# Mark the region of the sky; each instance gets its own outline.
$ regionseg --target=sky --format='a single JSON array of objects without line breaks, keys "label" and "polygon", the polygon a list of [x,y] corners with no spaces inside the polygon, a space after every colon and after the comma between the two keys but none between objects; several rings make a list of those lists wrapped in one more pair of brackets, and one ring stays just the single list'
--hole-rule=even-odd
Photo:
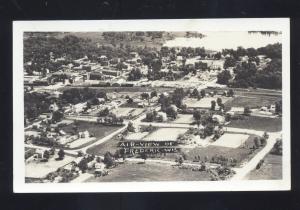
[{"label": "sky", "polygon": [[278,42],[281,43],[281,38],[282,38],[281,34],[277,35],[263,35],[259,33],[250,34],[246,31],[238,31],[234,32],[200,32],[207,36],[201,39],[199,38],[190,38],[178,37],[173,40],[169,40],[163,45],[170,47],[203,47],[210,50],[220,51],[225,48],[230,49],[235,49],[240,46],[247,48],[254,47],[252,48],[257,48],[265,46],[269,44],[273,44]]}]

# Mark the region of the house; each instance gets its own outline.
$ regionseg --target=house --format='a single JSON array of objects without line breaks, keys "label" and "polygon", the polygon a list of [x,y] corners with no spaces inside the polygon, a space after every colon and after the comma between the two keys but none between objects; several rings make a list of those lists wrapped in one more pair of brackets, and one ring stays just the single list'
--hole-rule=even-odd
[{"label": "house", "polygon": [[236,114],[243,114],[244,112],[244,107],[230,107],[232,108],[228,111],[234,112]]},{"label": "house", "polygon": [[225,117],[224,117],[220,115],[216,115],[216,114],[212,116],[212,120],[220,124],[224,124],[225,122]]},{"label": "house", "polygon": [[49,106],[49,110],[50,112],[54,112],[58,110],[58,107],[56,103],[54,103]]},{"label": "house", "polygon": [[260,112],[261,111],[267,112],[268,110],[269,109],[265,106],[264,106],[260,108]]},{"label": "house", "polygon": [[47,150],[45,149],[36,149],[35,153],[33,155],[33,160],[40,160],[44,158],[44,152]]},{"label": "house", "polygon": [[277,112],[276,111],[276,107],[273,103],[273,105],[270,105],[269,111],[273,113]]},{"label": "house", "polygon": [[84,132],[79,132],[78,134],[79,138],[86,138],[90,137],[90,135],[89,131],[85,130]]},{"label": "house", "polygon": [[163,122],[167,121],[168,117],[167,119],[167,114],[163,112],[158,112],[156,118],[162,121]]}]

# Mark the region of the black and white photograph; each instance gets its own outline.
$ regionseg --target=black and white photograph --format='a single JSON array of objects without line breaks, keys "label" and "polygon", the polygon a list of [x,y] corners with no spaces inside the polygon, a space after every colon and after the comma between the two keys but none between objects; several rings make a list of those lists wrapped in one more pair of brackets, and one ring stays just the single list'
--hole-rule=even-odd
[{"label": "black and white photograph", "polygon": [[111,20],[93,21],[13,21],[13,70],[14,192],[132,192],[165,191],[233,191],[290,190],[290,119],[289,18],[265,18],[259,19]]}]

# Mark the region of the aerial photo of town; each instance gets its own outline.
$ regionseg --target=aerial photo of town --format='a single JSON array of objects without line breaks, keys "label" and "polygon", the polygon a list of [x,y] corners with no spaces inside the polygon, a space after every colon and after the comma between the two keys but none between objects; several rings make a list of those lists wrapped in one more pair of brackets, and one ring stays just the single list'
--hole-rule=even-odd
[{"label": "aerial photo of town", "polygon": [[282,33],[278,31],[133,31],[108,32],[27,32],[23,33],[24,99],[25,183],[62,183],[180,181],[266,180],[282,180]]}]

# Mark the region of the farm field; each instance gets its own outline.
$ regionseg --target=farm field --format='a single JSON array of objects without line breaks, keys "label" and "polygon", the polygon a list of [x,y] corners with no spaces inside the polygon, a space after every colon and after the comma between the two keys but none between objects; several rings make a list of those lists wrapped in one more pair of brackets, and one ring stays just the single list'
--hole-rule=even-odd
[{"label": "farm field", "polygon": [[222,99],[222,103],[225,103],[226,106],[226,102],[232,98],[224,97],[219,96],[221,97],[205,97],[199,100],[198,100],[194,98],[189,98],[184,100],[183,103],[187,105],[188,108],[210,108],[211,106],[211,101],[214,100],[215,100],[216,102],[217,98],[221,98]]},{"label": "farm field", "polygon": [[269,154],[265,156],[263,165],[262,165],[260,169],[251,171],[247,176],[247,179],[254,180],[275,180],[282,179],[282,156]]},{"label": "farm field", "polygon": [[265,117],[249,116],[250,117],[245,117],[245,119],[237,120],[233,120],[226,126],[230,127],[241,128],[252,129],[261,131],[272,132],[281,131],[282,129],[282,118],[269,118]]},{"label": "farm field", "polygon": [[111,170],[107,176],[94,178],[94,177],[87,180],[86,182],[122,182],[139,181],[137,182],[144,181],[209,181],[211,176],[206,172],[193,171],[185,169],[180,169],[164,164],[151,163],[146,160],[146,164],[140,164],[136,162],[127,162]]},{"label": "farm field", "polygon": [[257,95],[252,95],[254,96],[248,95],[250,96],[237,96],[231,100],[230,100],[225,103],[225,107],[227,108],[236,107],[243,107],[248,106],[251,108],[257,108],[268,105],[275,104],[275,102],[280,100],[281,98],[282,97],[275,96]]},{"label": "farm field", "polygon": [[41,178],[45,177],[48,173],[55,171],[56,169],[65,165],[73,161],[76,158],[69,156],[65,155],[64,159],[62,160],[56,161],[55,159],[56,157],[54,156],[50,158],[49,158],[48,162],[40,162],[32,160],[29,160],[29,161],[25,163],[25,177],[36,178]]},{"label": "farm field", "polygon": [[239,147],[248,139],[249,135],[241,134],[237,134],[227,133],[223,135],[219,138],[219,139],[211,144],[211,145],[216,146],[221,146],[231,148],[235,148]]}]

